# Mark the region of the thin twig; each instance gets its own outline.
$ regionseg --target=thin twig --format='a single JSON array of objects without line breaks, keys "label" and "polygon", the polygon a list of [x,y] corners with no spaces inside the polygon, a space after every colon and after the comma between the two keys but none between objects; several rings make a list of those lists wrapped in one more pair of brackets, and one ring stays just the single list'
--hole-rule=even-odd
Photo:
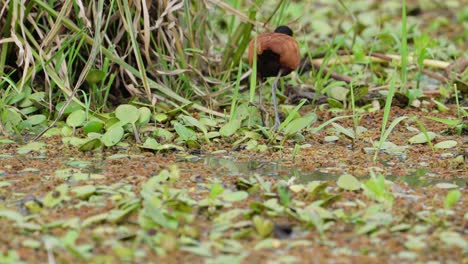
[{"label": "thin twig", "polygon": [[426,69],[422,69],[422,71],[421,72],[433,79],[437,80],[444,83],[449,83],[450,81],[449,79],[443,76],[437,74]]},{"label": "thin twig", "polygon": [[[301,60],[301,63],[298,72],[301,75],[311,70],[312,68],[317,70],[320,69],[321,65],[321,61],[319,62],[315,60],[310,60],[306,57]],[[339,81],[343,81],[347,83],[351,83],[352,82],[352,78],[348,76],[338,74],[338,73],[332,71],[329,76],[334,79]],[[330,71],[329,67],[324,67],[322,70],[324,75],[327,75]]]}]

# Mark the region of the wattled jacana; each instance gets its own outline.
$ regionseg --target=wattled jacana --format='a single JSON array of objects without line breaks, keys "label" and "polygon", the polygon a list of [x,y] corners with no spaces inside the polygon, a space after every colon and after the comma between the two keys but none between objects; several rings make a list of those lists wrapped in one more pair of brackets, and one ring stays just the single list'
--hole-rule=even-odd
[{"label": "wattled jacana", "polygon": [[[300,55],[297,41],[292,37],[293,33],[289,27],[285,26],[280,26],[276,28],[274,32],[261,34],[256,37],[256,44],[254,39],[252,39],[249,45],[249,52],[248,56],[250,65],[252,66],[255,54],[257,57],[257,76],[261,85],[265,78],[276,76],[276,78],[272,86],[272,97],[275,113],[275,123],[272,129],[277,129],[280,124],[276,94],[277,83],[278,83],[280,77],[287,75],[298,67],[300,62]],[[255,50],[255,44],[256,46],[256,53]]]}]

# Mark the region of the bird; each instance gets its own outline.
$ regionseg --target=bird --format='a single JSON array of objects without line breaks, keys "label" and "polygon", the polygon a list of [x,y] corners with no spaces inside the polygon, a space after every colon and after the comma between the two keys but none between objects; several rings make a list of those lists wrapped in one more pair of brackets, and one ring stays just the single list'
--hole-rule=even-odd
[{"label": "bird", "polygon": [[[276,77],[276,78],[272,86],[272,98],[275,114],[275,122],[272,128],[274,130],[278,129],[280,124],[276,94],[277,85],[280,77],[290,74],[293,71],[297,69],[300,63],[300,55],[298,42],[293,37],[293,31],[287,26],[283,25],[276,28],[274,32],[266,33],[261,34],[251,40],[249,44],[248,55],[249,65],[253,66],[254,56],[256,56],[257,68],[257,76],[260,83],[260,93],[263,81],[264,82],[266,77]],[[260,106],[261,104],[261,95],[260,97]]]}]

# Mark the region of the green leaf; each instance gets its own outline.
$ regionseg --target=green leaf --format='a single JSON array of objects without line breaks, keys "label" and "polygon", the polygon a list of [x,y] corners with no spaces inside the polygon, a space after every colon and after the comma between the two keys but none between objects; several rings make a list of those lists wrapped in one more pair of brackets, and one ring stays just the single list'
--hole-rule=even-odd
[{"label": "green leaf", "polygon": [[[411,144],[420,144],[427,143],[428,141],[425,134],[421,132],[414,136],[409,139],[408,142]],[[434,139],[437,135],[436,133],[432,132],[427,132],[427,134],[430,140]]]},{"label": "green leaf", "polygon": [[442,123],[447,125],[451,127],[454,127],[461,123],[461,120],[455,119],[456,120],[442,118],[434,117],[427,116],[426,118]]},{"label": "green leaf", "polygon": [[229,191],[224,191],[221,196],[223,200],[231,202],[235,202],[244,200],[248,197],[248,193],[244,191],[233,191],[235,192]]},{"label": "green leaf", "polygon": [[17,152],[20,154],[24,154],[28,153],[32,151],[38,151],[42,150],[43,146],[44,148],[46,144],[43,142],[31,142],[23,146],[18,148]]},{"label": "green leaf", "polygon": [[33,102],[28,98],[23,99],[19,104],[19,107],[22,108],[24,108],[29,107],[33,105]]},{"label": "green leaf", "polygon": [[147,138],[143,144],[144,149],[145,148],[152,149],[156,150],[160,145],[154,138]]},{"label": "green leaf", "polygon": [[28,117],[27,121],[33,126],[43,123],[47,119],[45,115],[39,114],[37,115],[32,115]]},{"label": "green leaf", "polygon": [[398,224],[394,226],[391,227],[390,231],[393,232],[399,232],[406,231],[411,229],[412,225],[404,223],[400,224]]},{"label": "green leaf", "polygon": [[177,122],[174,122],[174,128],[176,132],[183,141],[187,141],[191,140],[195,141],[197,140],[197,136],[195,132],[191,129]]},{"label": "green leaf", "polygon": [[209,142],[209,140],[207,136],[208,131],[205,125],[196,119],[191,116],[184,115],[180,117],[184,120],[184,121],[186,125],[189,125],[197,127],[200,131],[204,134],[206,142]]},{"label": "green leaf", "polygon": [[156,128],[153,134],[154,137],[159,139],[163,141],[171,141],[174,136],[175,135],[171,132],[165,129],[161,128]]},{"label": "green leaf", "polygon": [[53,190],[46,194],[46,196],[42,199],[42,203],[43,203],[45,207],[51,208],[56,206],[64,201],[70,200],[70,198],[67,194],[69,187],[69,186],[65,184],[61,184],[54,189],[56,190]]},{"label": "green leaf", "polygon": [[125,218],[132,212],[140,206],[139,203],[135,203],[128,206],[124,208],[126,209],[114,209],[110,211],[107,217],[107,220],[112,223],[116,223],[121,221],[121,220]]},{"label": "green leaf", "polygon": [[67,118],[66,122],[70,127],[74,127],[74,128],[82,126],[84,122],[86,119],[86,112],[83,110],[79,109],[71,113]]},{"label": "green leaf", "polygon": [[20,223],[25,221],[23,216],[19,213],[15,211],[6,209],[0,209],[0,219],[5,218],[17,222],[15,223]]},{"label": "green leaf", "polygon": [[[227,244],[223,246],[225,246],[226,250],[220,250],[223,252],[225,251],[236,255],[219,255],[215,257],[210,259],[206,259],[206,260],[205,264],[221,264],[228,263],[237,264],[244,263],[243,261],[248,255],[248,253],[243,250],[243,249],[236,252],[231,252],[233,251],[233,247],[231,244]],[[224,240],[223,243],[227,243]],[[286,262],[280,262],[283,263],[288,263]],[[234,240],[230,240],[233,241],[234,243]],[[288,262],[291,263],[293,262]]]},{"label": "green leaf", "polygon": [[62,137],[62,142],[65,144],[69,144],[77,147],[82,145],[86,143],[89,140],[85,139],[76,137]]},{"label": "green leaf", "polygon": [[347,116],[338,116],[324,122],[320,125],[319,126],[312,129],[312,133],[317,133],[329,124],[341,119],[353,117],[354,116],[351,115]]},{"label": "green leaf", "polygon": [[162,236],[160,244],[161,248],[165,250],[165,251],[172,252],[177,249],[178,246],[176,245],[178,244],[177,237],[172,233],[166,233]]},{"label": "green leaf", "polygon": [[43,208],[43,206],[41,202],[36,198],[33,196],[29,196],[22,200],[22,202],[24,207],[27,211],[28,213],[33,214],[40,212]]},{"label": "green leaf", "polygon": [[[10,187],[12,185],[11,182],[7,181],[0,181],[0,188],[6,187]],[[1,170],[0,171],[0,176],[4,176],[5,174],[5,172]]]},{"label": "green leaf", "polygon": [[105,78],[106,73],[104,71],[97,69],[93,69],[89,71],[86,77],[86,81],[91,84],[95,84],[101,81]]},{"label": "green leaf", "polygon": [[83,200],[88,198],[93,194],[96,192],[96,187],[92,185],[84,185],[80,186],[72,187],[71,192],[75,194],[76,197]]},{"label": "green leaf", "polygon": [[258,250],[267,249],[275,248],[279,246],[280,246],[280,242],[276,239],[268,238],[263,240],[262,240],[257,243],[254,248],[254,249],[258,251]]},{"label": "green leaf", "polygon": [[[68,114],[74,112],[74,111],[82,109],[82,108],[77,102],[73,101],[71,101],[66,108],[65,108],[63,113],[66,114]],[[55,107],[57,111],[60,111],[63,106],[65,103],[65,101],[57,103],[56,107]]]},{"label": "green leaf", "polygon": [[361,99],[366,95],[369,93],[369,87],[366,85],[359,85],[361,86],[354,87],[354,100],[356,100],[356,101]]},{"label": "green leaf", "polygon": [[467,246],[468,248],[468,243],[465,238],[463,234],[464,233],[460,233],[452,231],[444,231],[439,234],[439,239],[448,247],[454,247],[454,246],[459,248],[462,250],[466,250]]},{"label": "green leaf", "polygon": [[452,190],[448,192],[446,198],[445,196],[444,206],[447,210],[448,209],[452,207],[459,201],[461,197],[461,193],[460,190],[456,189],[458,190]]},{"label": "green leaf", "polygon": [[35,249],[39,249],[42,245],[42,243],[40,241],[31,239],[26,239],[21,242],[22,247],[23,246],[29,248]]},{"label": "green leaf", "polygon": [[199,148],[201,147],[200,143],[196,140],[188,140],[184,143],[186,143],[187,147],[192,149]]},{"label": "green leaf", "polygon": [[181,117],[184,121],[186,125],[189,125],[197,127],[199,130],[206,134],[208,132],[206,126],[202,123],[196,119],[191,116],[183,115]]},{"label": "green leaf", "polygon": [[135,259],[135,256],[136,252],[134,248],[126,247],[120,244],[116,243],[112,246],[112,250],[114,254],[118,257],[118,259],[126,260]]},{"label": "green leaf", "polygon": [[46,94],[44,93],[46,92],[37,92],[32,94],[27,98],[31,100],[39,103],[40,102],[44,99]]},{"label": "green leaf", "polygon": [[14,94],[10,94],[5,100],[5,103],[8,105],[12,105],[17,103],[24,99],[26,96],[27,95],[23,92],[21,93],[17,93],[15,92]]},{"label": "green leaf", "polygon": [[108,130],[102,137],[101,139],[103,144],[108,147],[113,146],[121,141],[122,138],[124,134],[124,129],[120,126],[114,126]]},{"label": "green leaf", "polygon": [[372,199],[383,203],[389,206],[391,206],[393,203],[394,196],[393,195],[385,183],[385,179],[383,175],[378,175],[380,176],[375,177],[375,175],[371,174],[372,177],[367,181],[363,184],[364,194]]},{"label": "green leaf", "polygon": [[55,172],[55,176],[61,179],[69,181],[81,181],[97,179],[101,179],[106,178],[102,175],[91,173],[85,173],[80,171],[75,168],[67,168],[69,169],[58,170]]},{"label": "green leaf", "polygon": [[96,214],[98,215],[93,215],[83,220],[81,227],[87,227],[91,225],[103,222],[106,220],[109,214],[107,211],[106,213]]},{"label": "green leaf", "polygon": [[202,243],[202,244],[195,246],[191,246],[181,247],[180,249],[184,251],[186,251],[192,253],[196,255],[207,257],[211,257],[212,255],[209,245],[209,244]]},{"label": "green leaf", "polygon": [[255,215],[252,220],[256,231],[261,237],[265,237],[269,236],[272,232],[274,228],[274,224],[271,220],[263,218],[257,215]]},{"label": "green leaf", "polygon": [[[246,119],[249,115],[249,106],[248,108],[247,104],[241,104],[237,109],[235,114],[233,120],[239,120],[239,122],[240,122]],[[231,119],[230,121],[232,121]]]},{"label": "green leaf", "polygon": [[288,135],[294,134],[309,126],[317,120],[317,117],[315,113],[311,113],[296,119],[292,121],[285,127],[284,132]]},{"label": "green leaf", "polygon": [[134,123],[139,119],[140,114],[138,110],[135,106],[127,104],[122,104],[124,105],[120,105],[116,108],[115,113],[116,116],[123,124]]},{"label": "green leaf", "polygon": [[284,186],[280,185],[279,187],[278,185],[277,191],[280,203],[282,205],[286,207],[288,207],[290,202],[292,198],[291,198],[292,196],[287,186]]},{"label": "green leaf", "polygon": [[154,120],[160,123],[162,123],[168,120],[169,116],[167,114],[161,113],[156,113],[158,114],[154,114],[153,117]]},{"label": "green leaf", "polygon": [[163,227],[171,229],[175,229],[180,225],[176,218],[175,220],[173,215],[167,213],[166,210],[158,205],[159,201],[156,199],[152,199],[156,201],[148,201],[151,196],[144,199],[143,206],[143,210],[140,210],[140,214],[139,221],[140,226],[144,228],[151,228],[159,225]]},{"label": "green leaf", "polygon": [[347,100],[347,96],[349,92],[349,89],[343,87],[337,86],[339,87],[333,87],[329,88],[327,93],[329,97],[330,97],[339,101],[343,102]]},{"label": "green leaf", "polygon": [[206,126],[213,127],[214,127],[217,125],[218,121],[212,118],[205,117],[201,117],[199,120],[200,122]]},{"label": "green leaf", "polygon": [[308,101],[304,99],[303,99],[291,110],[290,110],[287,116],[283,122],[281,123],[278,131],[283,131],[283,130],[295,117],[296,119],[298,115],[299,116],[298,112],[301,107]]},{"label": "green leaf", "polygon": [[[385,141],[386,142],[390,134],[396,126],[397,125],[402,121],[408,117],[405,116],[400,116],[392,121],[391,123],[385,131],[379,141],[378,149],[382,149],[381,148]],[[377,154],[379,152],[376,152],[376,156]],[[376,158],[375,156],[374,158]]]},{"label": "green leaf", "polygon": [[8,108],[2,115],[2,120],[5,124],[10,125],[16,127],[22,121],[22,117],[21,116],[16,110],[12,108]]},{"label": "green leaf", "polygon": [[420,98],[424,95],[422,91],[423,90],[417,89],[408,89],[406,93],[406,97],[407,96],[409,100],[409,102],[410,106],[412,102],[416,99]]},{"label": "green leaf", "polygon": [[343,103],[335,99],[331,98],[327,98],[326,100],[327,102],[330,106],[330,108],[335,108],[342,109],[344,107]]},{"label": "green leaf", "polygon": [[151,110],[147,107],[140,107],[139,109],[138,107],[139,116],[138,121],[138,125],[141,126],[148,124],[150,120],[151,116]]},{"label": "green leaf", "polygon": [[105,122],[105,129],[110,129],[112,127],[116,125],[121,126],[125,125],[127,123],[125,123],[121,121],[118,118],[114,117],[110,117],[112,118],[108,118]]},{"label": "green leaf", "polygon": [[172,144],[161,144],[157,142],[154,138],[147,138],[144,143],[142,147],[145,148],[154,150],[158,151],[165,150],[174,149],[182,151],[185,149],[183,147]]},{"label": "green leaf", "polygon": [[43,136],[45,137],[43,138],[48,138],[54,136],[58,136],[62,135],[62,130],[58,127],[53,127],[51,128],[45,132]]},{"label": "green leaf", "polygon": [[337,185],[341,188],[345,190],[353,191],[357,190],[361,188],[361,183],[353,176],[349,174],[345,174],[340,176],[337,182]]},{"label": "green leaf", "polygon": [[72,136],[73,132],[73,130],[70,126],[66,125],[62,127],[61,130],[61,134],[66,137]]},{"label": "green leaf", "polygon": [[104,123],[102,121],[98,120],[90,120],[84,125],[83,130],[85,134],[91,133],[92,132],[97,133],[101,133],[104,127]]},{"label": "green leaf", "polygon": [[240,127],[241,123],[241,121],[237,119],[232,119],[234,120],[230,121],[221,127],[219,133],[220,131],[221,136],[225,137],[229,137],[233,135]]},{"label": "green leaf", "polygon": [[220,183],[216,183],[216,184],[211,185],[209,197],[213,199],[216,198],[224,192],[224,189]]},{"label": "green leaf", "polygon": [[254,150],[258,145],[258,141],[256,140],[251,140],[246,143],[246,148],[244,149],[249,150]]},{"label": "green leaf", "polygon": [[357,235],[369,234],[377,230],[379,226],[379,224],[375,222],[369,222],[362,226],[361,226],[355,231]]},{"label": "green leaf", "polygon": [[355,137],[354,132],[352,130],[344,128],[344,127],[336,123],[331,123],[332,125],[338,132],[343,134],[352,139],[356,138]]},{"label": "green leaf", "polygon": [[28,116],[33,113],[39,110],[38,109],[38,108],[34,106],[29,106],[31,107],[24,108],[19,111],[23,114],[23,115]]},{"label": "green leaf", "polygon": [[339,140],[339,137],[337,136],[325,136],[324,139],[325,142],[333,142]]},{"label": "green leaf", "polygon": [[86,168],[93,164],[94,163],[90,161],[80,160],[72,160],[70,161],[65,163],[65,165],[77,168]]},{"label": "green leaf", "polygon": [[434,148],[439,149],[447,149],[455,147],[458,144],[457,141],[453,140],[444,140],[446,141],[442,141],[434,145]]},{"label": "green leaf", "polygon": [[427,243],[426,239],[422,236],[413,236],[411,235],[407,237],[405,243],[404,241],[404,246],[409,249],[416,251],[422,250],[425,248],[427,248]]}]

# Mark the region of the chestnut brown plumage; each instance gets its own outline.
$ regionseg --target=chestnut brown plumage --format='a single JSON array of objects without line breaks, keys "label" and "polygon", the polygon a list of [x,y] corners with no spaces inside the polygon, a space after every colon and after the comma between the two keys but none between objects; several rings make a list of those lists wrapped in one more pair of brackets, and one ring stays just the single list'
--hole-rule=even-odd
[{"label": "chestnut brown plumage", "polygon": [[[251,40],[249,47],[249,63],[252,67],[254,56],[257,56],[257,75],[261,85],[264,80],[263,78],[277,76],[272,86],[272,97],[275,113],[275,123],[273,127],[274,129],[278,128],[280,124],[277,101],[276,100],[276,88],[280,77],[286,75],[295,70],[296,70],[300,62],[300,55],[297,41],[292,36],[292,30],[286,26],[280,26],[274,30],[275,32],[262,34]],[[255,50],[255,44],[256,46],[256,53]]]}]

